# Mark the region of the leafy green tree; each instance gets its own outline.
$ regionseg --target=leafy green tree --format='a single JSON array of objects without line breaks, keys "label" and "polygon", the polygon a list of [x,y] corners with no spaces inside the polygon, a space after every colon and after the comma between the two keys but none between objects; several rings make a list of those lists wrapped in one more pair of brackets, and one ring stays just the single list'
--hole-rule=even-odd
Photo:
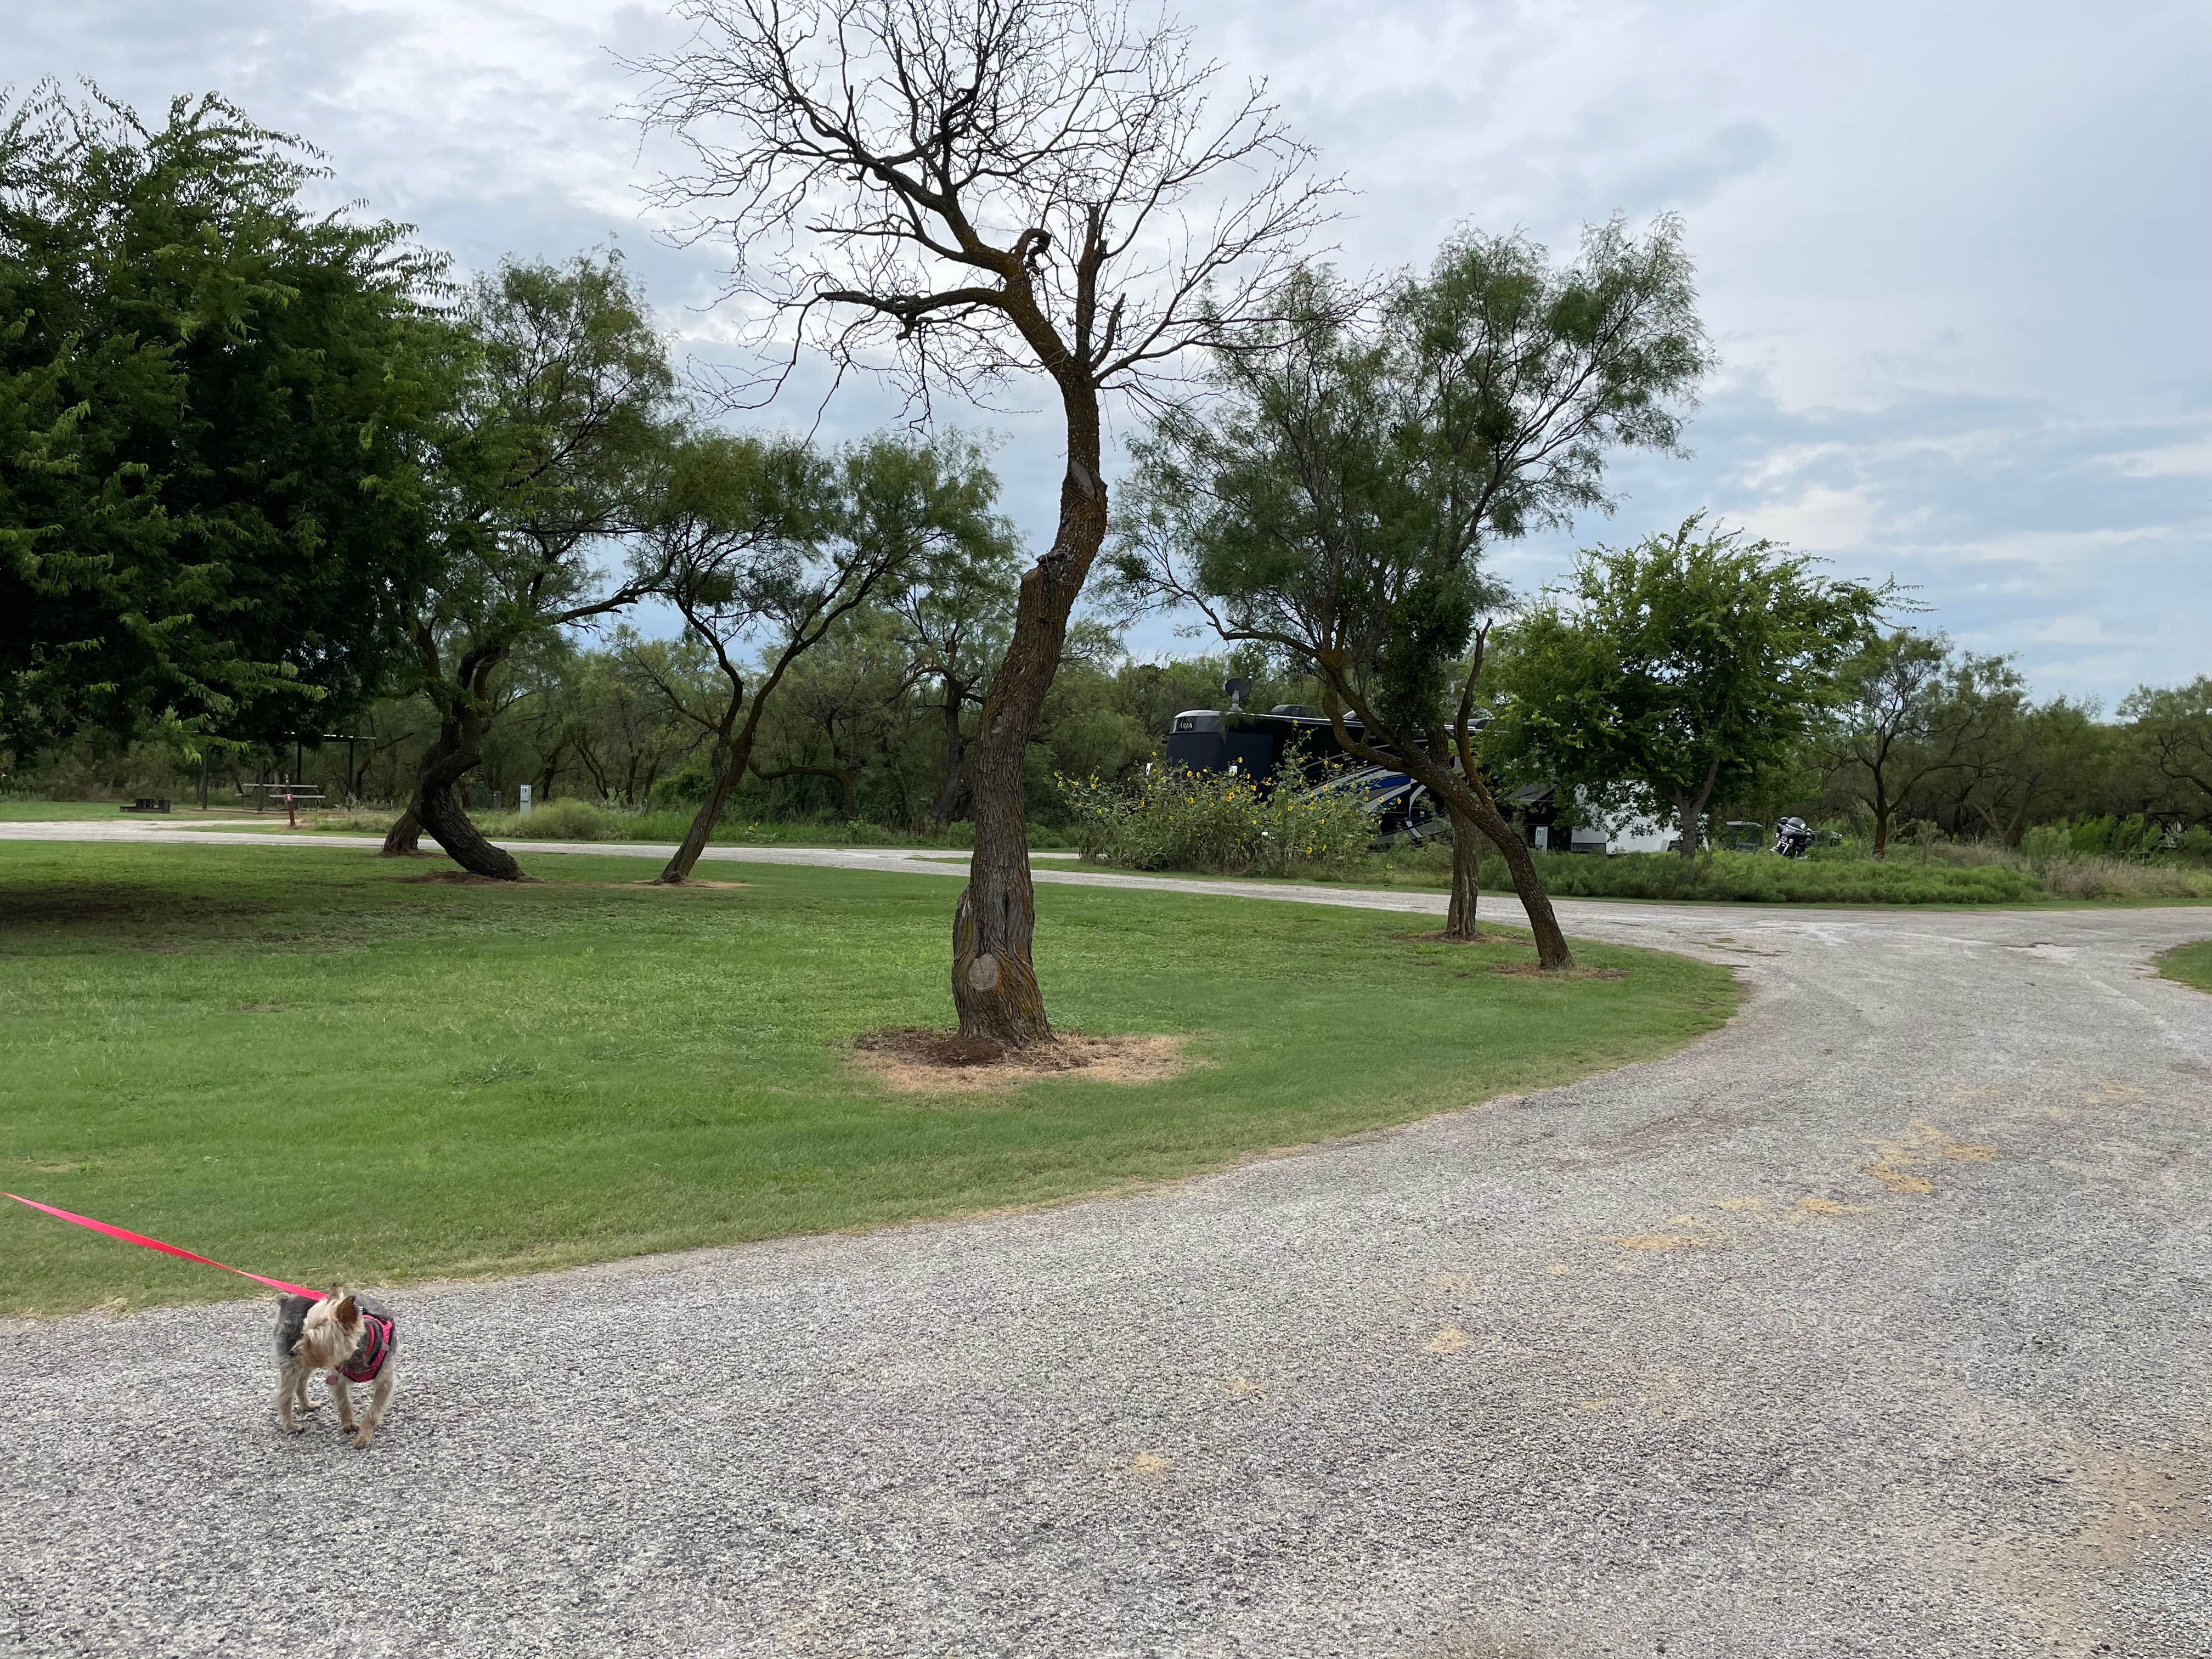
[{"label": "leafy green tree", "polygon": [[1829,790],[1863,809],[1871,823],[1873,856],[1883,858],[1900,810],[1943,781],[1963,780],[2001,751],[1992,739],[2018,703],[2018,676],[2001,659],[1954,660],[1948,638],[1899,629],[1873,640],[1842,671],[1842,697],[1831,720],[1815,732],[1814,747]]},{"label": "leafy green tree", "polygon": [[[667,512],[654,530],[651,560],[660,574],[654,577],[720,671],[716,696],[702,704],[670,700],[677,712],[709,733],[709,787],[684,838],[657,881],[678,884],[687,878],[729,798],[748,770],[767,704],[791,668],[881,589],[943,550],[995,534],[997,482],[975,447],[955,440],[933,447],[879,435],[826,461],[798,445],[765,445],[745,438],[721,435],[693,441],[678,465]],[[754,674],[744,647],[764,644],[762,670]]]},{"label": "leafy green tree", "polygon": [[[1606,505],[1604,459],[1615,447],[1677,448],[1682,410],[1709,360],[1678,226],[1668,220],[1638,240],[1616,222],[1587,232],[1577,258],[1559,265],[1527,240],[1468,234],[1446,245],[1426,276],[1397,283],[1371,329],[1351,321],[1352,297],[1328,273],[1307,272],[1291,299],[1299,337],[1286,349],[1218,354],[1212,405],[1170,411],[1136,447],[1138,489],[1120,519],[1115,568],[1129,590],[1198,609],[1224,641],[1266,647],[1291,671],[1312,676],[1350,753],[1404,768],[1451,816],[1456,861],[1449,935],[1472,938],[1481,838],[1503,854],[1547,968],[1571,961],[1534,863],[1474,761],[1473,738],[1487,623],[1507,597],[1481,565],[1490,544]],[[1352,738],[1345,714],[1358,715],[1364,736]]]},{"label": "leafy green tree", "polygon": [[2198,823],[2212,820],[2212,676],[2201,676],[2185,685],[2171,688],[2139,687],[2121,706],[2120,714],[2131,724],[2133,733],[2153,771],[2171,787],[2175,803]]},{"label": "leafy green tree", "polygon": [[763,729],[751,763],[754,776],[770,784],[796,778],[818,778],[836,787],[841,815],[849,822],[861,816],[861,779],[872,764],[887,761],[895,777],[901,772],[895,752],[920,711],[911,707],[906,688],[908,664],[896,617],[876,605],[858,608],[788,673],[778,695],[776,717]]},{"label": "leafy green tree", "polygon": [[438,736],[422,754],[409,811],[386,838],[386,853],[410,852],[423,830],[463,868],[495,879],[519,879],[520,865],[482,835],[464,810],[457,786],[483,761],[487,729],[498,713],[503,671],[516,652],[625,608],[657,585],[658,570],[632,567],[626,580],[611,582],[601,574],[605,550],[639,540],[655,515],[680,430],[673,376],[639,293],[615,257],[555,264],[511,262],[473,285],[459,315],[472,353],[465,393],[435,457],[441,497],[434,526],[441,557],[436,574],[398,596],[408,650],[400,659],[399,689],[420,692],[437,713]]},{"label": "leafy green tree", "polygon": [[[2077,811],[2092,811],[2103,803],[2117,755],[2113,728],[2100,724],[2092,707],[2060,696],[2036,703],[2010,665],[1997,658],[1969,658],[1959,675],[1951,695],[1976,713],[1971,740],[1962,747],[1960,763],[1933,781],[1958,834],[1980,834],[2016,848],[2030,824]],[[2140,811],[2147,804],[2138,798],[2133,803]]]},{"label": "leafy green tree", "polygon": [[1765,776],[1792,763],[1797,750],[1849,689],[1848,667],[1867,645],[1894,589],[1817,577],[1811,559],[1734,532],[1715,532],[1700,515],[1626,549],[1598,548],[1578,556],[1572,579],[1514,623],[1503,673],[1504,706],[1487,735],[1492,757],[1519,771],[1545,775],[1595,804],[1669,812],[1679,824],[1682,857],[1695,858],[1709,802],[1758,794]]},{"label": "leafy green tree", "polygon": [[158,129],[98,92],[74,105],[47,84],[18,103],[0,97],[0,744],[27,755],[89,725],[125,735],[156,722],[186,741],[267,739],[343,720],[373,690],[402,632],[401,599],[437,567],[428,452],[456,394],[463,356],[436,307],[441,267],[397,225],[310,210],[300,196],[321,173],[304,143],[259,127],[220,97],[175,100]]}]

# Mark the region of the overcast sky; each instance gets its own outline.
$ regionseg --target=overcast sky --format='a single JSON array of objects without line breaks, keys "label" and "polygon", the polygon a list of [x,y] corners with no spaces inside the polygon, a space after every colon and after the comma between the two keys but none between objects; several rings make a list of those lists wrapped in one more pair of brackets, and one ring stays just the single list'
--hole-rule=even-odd
[{"label": "overcast sky", "polygon": [[[1424,263],[1455,225],[1523,230],[1565,252],[1588,221],[1680,213],[1723,365],[1689,430],[1692,459],[1625,462],[1619,514],[1502,551],[1501,568],[1524,590],[1557,577],[1575,544],[1631,539],[1699,508],[1830,559],[1839,574],[1912,583],[1934,625],[1977,650],[2015,653],[2038,690],[2116,701],[2131,687],[2212,672],[2212,6],[2146,1],[2109,9],[2028,0],[1863,4],[1375,3],[1238,0],[1191,13],[1204,45],[1237,74],[1267,77],[1298,130],[1357,192],[1334,234],[1340,264],[1364,271]],[[20,9],[0,40],[0,82],[88,78],[151,113],[175,93],[220,89],[266,125],[301,133],[328,152],[340,189],[473,265],[617,243],[685,341],[711,340],[715,258],[659,242],[637,189],[653,167],[613,110],[636,89],[613,60],[673,38],[660,9],[564,0],[94,0]],[[1061,466],[1048,422],[979,415],[973,425],[999,433],[1010,509],[1042,544]],[[863,391],[834,409],[832,431],[860,431],[886,410]],[[1142,653],[1176,645],[1157,629],[1131,641]],[[811,404],[766,416],[805,426]]]}]

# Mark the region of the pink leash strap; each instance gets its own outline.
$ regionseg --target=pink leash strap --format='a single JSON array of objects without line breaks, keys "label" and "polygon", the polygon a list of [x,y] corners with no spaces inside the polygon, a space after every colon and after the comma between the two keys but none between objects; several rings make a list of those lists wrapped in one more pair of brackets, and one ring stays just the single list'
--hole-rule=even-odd
[{"label": "pink leash strap", "polygon": [[2,1191],[0,1194],[33,1209],[95,1231],[173,1256],[208,1265],[282,1291],[321,1299],[323,1292],[234,1267],[215,1260],[125,1229]]}]

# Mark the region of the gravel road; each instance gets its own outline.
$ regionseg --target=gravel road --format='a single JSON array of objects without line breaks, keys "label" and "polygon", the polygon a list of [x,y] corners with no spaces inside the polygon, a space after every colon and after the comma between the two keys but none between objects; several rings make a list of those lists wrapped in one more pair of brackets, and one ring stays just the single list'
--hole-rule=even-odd
[{"label": "gravel road", "polygon": [[273,1431],[266,1303],[0,1327],[0,1641],[25,1654],[442,1656],[1404,1656],[1406,1659],[1595,1659],[1595,1656],[2212,1656],[2212,998],[2148,975],[2153,951],[2212,933],[2212,910],[1857,913],[1563,904],[1570,931],[1736,962],[1754,994],[1735,1023],[1679,1057],[1136,1196],[975,1222],[653,1258],[556,1275],[398,1291],[405,1362],[391,1424],[366,1454],[343,1447],[327,1413],[295,1442]]}]

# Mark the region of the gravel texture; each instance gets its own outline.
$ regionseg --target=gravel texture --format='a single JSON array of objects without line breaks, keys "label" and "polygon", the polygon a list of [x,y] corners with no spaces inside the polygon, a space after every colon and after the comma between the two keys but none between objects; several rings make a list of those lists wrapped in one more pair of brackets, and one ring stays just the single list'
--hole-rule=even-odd
[{"label": "gravel texture", "polygon": [[[327,1407],[296,1441],[274,1431],[269,1303],[0,1326],[0,1650],[58,1655],[1361,1656],[1434,1659],[1593,1659],[1596,1656],[2212,1655],[2212,998],[2149,975],[2153,951],[2212,933],[2212,910],[1852,912],[1562,904],[1571,932],[1736,961],[1755,994],[1736,1022],[1679,1057],[1139,1195],[988,1220],[659,1257],[555,1275],[395,1291],[405,1358],[390,1423],[366,1453],[342,1445]],[[1431,908],[1441,895],[1386,895],[1390,908]]]}]

